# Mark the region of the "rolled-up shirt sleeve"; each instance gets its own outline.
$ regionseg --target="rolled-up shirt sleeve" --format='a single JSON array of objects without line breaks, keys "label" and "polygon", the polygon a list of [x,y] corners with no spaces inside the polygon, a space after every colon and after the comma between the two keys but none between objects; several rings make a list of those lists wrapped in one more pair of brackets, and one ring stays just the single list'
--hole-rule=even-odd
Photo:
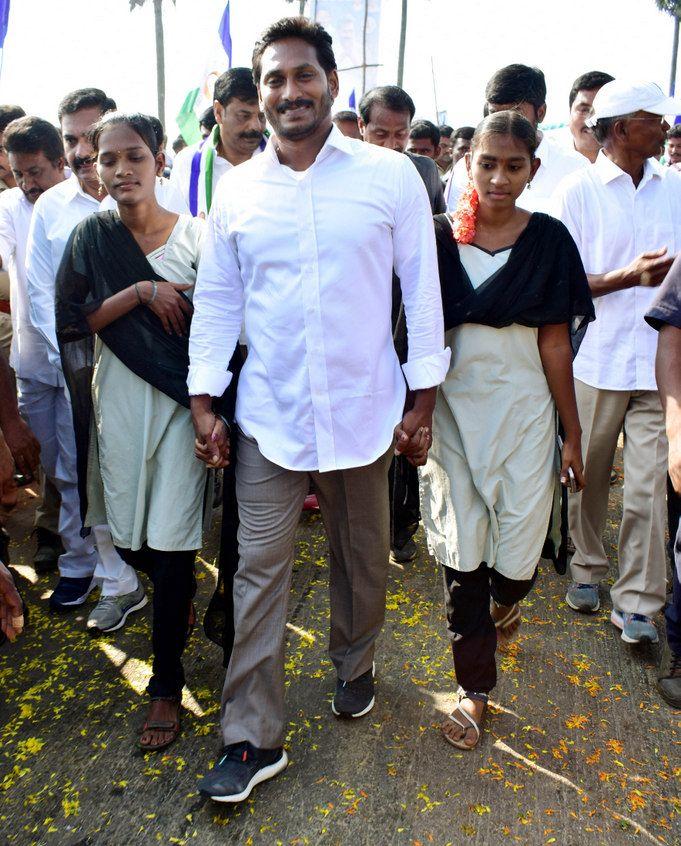
[{"label": "rolled-up shirt sleeve", "polygon": [[188,388],[190,396],[206,394],[215,397],[222,396],[232,378],[228,366],[240,334],[243,312],[244,292],[237,252],[227,224],[227,214],[224,204],[224,194],[218,189],[209,218],[199,266],[193,302],[194,310],[190,331]]},{"label": "rolled-up shirt sleeve", "polygon": [[408,361],[401,367],[411,391],[438,386],[446,376],[450,359],[450,350],[444,346],[444,325],[433,221],[426,190],[415,168],[405,157],[400,173],[399,196],[393,233],[394,268],[400,282],[407,326],[408,348]]},{"label": "rolled-up shirt sleeve", "polygon": [[29,311],[31,323],[45,338],[48,358],[52,365],[61,371],[61,360],[56,336],[55,319],[55,283],[57,268],[53,266],[51,247],[45,228],[45,224],[39,198],[34,211],[29,232],[26,262],[27,289],[30,307]]}]

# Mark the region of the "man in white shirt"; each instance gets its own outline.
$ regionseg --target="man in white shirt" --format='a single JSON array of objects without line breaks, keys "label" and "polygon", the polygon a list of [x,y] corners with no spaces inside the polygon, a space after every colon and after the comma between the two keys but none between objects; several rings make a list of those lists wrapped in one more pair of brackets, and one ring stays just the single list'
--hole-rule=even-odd
[{"label": "man in white shirt", "polygon": [[[41,337],[31,325],[25,273],[25,256],[29,227],[35,201],[42,193],[65,179],[63,147],[59,131],[48,122],[35,117],[22,117],[12,122],[4,131],[6,152],[11,149],[11,160],[18,186],[4,191],[0,197],[0,267],[9,271],[12,330],[12,337],[9,362],[17,378],[53,381],[54,375],[45,355]],[[48,477],[43,474],[42,485],[43,502],[36,508],[35,529],[37,548],[33,562],[37,574],[41,575],[57,568],[59,556],[65,553],[60,537],[59,525],[60,503],[59,493]]]},{"label": "man in white shirt", "polygon": [[665,595],[665,509],[667,450],[663,416],[654,373],[657,335],[643,319],[659,286],[681,246],[681,175],[655,161],[662,151],[668,125],[663,115],[681,111],[681,104],[667,97],[655,83],[630,83],[617,80],[605,84],[594,98],[593,132],[602,149],[594,165],[567,178],[556,194],[556,211],[577,242],[595,301],[596,319],[586,334],[574,364],[577,400],[583,432],[583,449],[587,487],[569,500],[570,533],[576,549],[571,565],[573,580],[565,600],[575,611],[592,612],[600,608],[599,581],[607,575],[609,565],[602,540],[608,505],[609,481],[619,434],[624,430],[624,500],[618,552],[619,575],[610,592],[613,606],[611,620],[627,643],[657,642],[658,636],[652,618],[663,606]]},{"label": "man in white shirt", "polygon": [[[544,75],[540,69],[514,63],[496,72],[487,84],[485,91],[485,114],[508,110],[515,110],[524,116],[537,128],[546,116],[546,85]],[[537,129],[539,144],[535,155],[540,164],[536,174],[517,200],[518,205],[529,211],[551,212],[553,193],[564,177],[573,172],[588,166],[588,161],[576,152],[567,150],[552,136]],[[468,182],[468,176],[465,159],[460,159],[453,169],[446,197],[448,210],[455,209],[460,195]]]},{"label": "man in white shirt", "polygon": [[[223,756],[200,784],[201,792],[220,802],[245,800],[254,785],[286,767],[283,667],[286,613],[298,516],[312,477],[330,541],[331,655],[338,677],[332,708],[337,716],[360,717],[374,706],[373,663],[375,641],[383,624],[389,548],[387,471],[395,444],[418,463],[425,462],[436,389],[448,368],[431,213],[423,183],[407,157],[344,137],[331,123],[331,107],[339,87],[331,39],[321,26],[301,18],[286,18],[269,27],[254,51],[254,76],[265,113],[275,132],[263,153],[223,177],[213,205],[196,290],[190,341],[189,384],[199,455],[217,455],[225,431],[211,411],[211,398],[221,396],[231,379],[227,367],[244,318],[249,353],[240,376],[237,397],[238,449],[236,473],[240,515],[239,566],[234,582],[235,638],[222,698]],[[409,360],[400,370],[391,335],[392,266],[401,279],[409,336]],[[413,408],[404,415],[405,376],[413,395]]]},{"label": "man in white shirt", "polygon": [[171,183],[178,187],[192,215],[206,216],[210,210],[212,199],[219,179],[233,167],[251,158],[262,147],[265,120],[259,105],[251,70],[246,68],[232,68],[221,75],[215,82],[213,109],[217,123],[207,138],[197,144],[187,147],[177,154],[171,173]]},{"label": "man in white shirt", "polygon": [[[57,611],[68,611],[83,604],[98,582],[101,586],[101,598],[91,613],[87,625],[91,632],[113,631],[123,625],[129,614],[145,605],[147,598],[135,572],[116,552],[107,525],[93,528],[94,540],[80,537],[81,519],[77,482],[75,442],[70,400],[64,382],[55,329],[55,279],[66,245],[75,226],[87,216],[97,211],[103,195],[88,134],[91,126],[106,112],[116,107],[101,89],[92,88],[73,91],[60,104],[59,117],[67,162],[72,172],[71,177],[45,192],[36,201],[29,232],[26,256],[26,278],[31,321],[49,369],[39,378],[20,379],[21,408],[41,444],[45,471],[53,480],[61,495],[62,522],[69,528],[63,539],[68,552],[60,560],[60,579],[50,599],[50,607]],[[49,468],[45,456],[51,456]]]},{"label": "man in white shirt", "polygon": [[555,136],[570,150],[575,151],[588,159],[591,163],[595,162],[599,152],[600,146],[587,122],[592,115],[594,98],[602,86],[614,79],[610,74],[599,71],[590,71],[579,76],[574,82],[569,95],[569,106],[570,114],[568,127]]}]

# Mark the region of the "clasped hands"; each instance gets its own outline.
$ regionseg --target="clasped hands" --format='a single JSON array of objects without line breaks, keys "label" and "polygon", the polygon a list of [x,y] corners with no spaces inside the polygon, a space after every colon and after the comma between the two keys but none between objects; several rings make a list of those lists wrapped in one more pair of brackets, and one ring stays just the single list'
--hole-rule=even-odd
[{"label": "clasped hands", "polygon": [[415,392],[413,406],[404,414],[402,422],[395,427],[394,434],[394,447],[395,455],[404,455],[413,466],[422,466],[426,463],[429,450],[432,444],[432,416],[434,408],[436,393],[436,387]]}]

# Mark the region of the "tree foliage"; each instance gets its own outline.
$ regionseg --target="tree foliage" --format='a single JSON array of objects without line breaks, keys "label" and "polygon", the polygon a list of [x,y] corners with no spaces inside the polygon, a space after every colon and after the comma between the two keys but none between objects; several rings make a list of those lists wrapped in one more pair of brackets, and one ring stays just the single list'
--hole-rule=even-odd
[{"label": "tree foliage", "polygon": [[[678,18],[681,18],[681,0],[655,0],[656,4],[660,10]],[[134,3],[134,0],[130,1]]]}]

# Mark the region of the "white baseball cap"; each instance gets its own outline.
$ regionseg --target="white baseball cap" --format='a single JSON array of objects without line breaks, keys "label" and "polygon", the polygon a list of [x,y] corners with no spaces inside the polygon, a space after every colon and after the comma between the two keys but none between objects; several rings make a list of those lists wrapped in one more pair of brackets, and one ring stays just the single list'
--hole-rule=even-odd
[{"label": "white baseball cap", "polygon": [[587,122],[592,127],[598,119],[623,116],[641,110],[662,116],[681,114],[681,100],[666,96],[657,83],[638,81],[628,81],[616,79],[602,86],[596,94],[593,103],[593,114]]}]

